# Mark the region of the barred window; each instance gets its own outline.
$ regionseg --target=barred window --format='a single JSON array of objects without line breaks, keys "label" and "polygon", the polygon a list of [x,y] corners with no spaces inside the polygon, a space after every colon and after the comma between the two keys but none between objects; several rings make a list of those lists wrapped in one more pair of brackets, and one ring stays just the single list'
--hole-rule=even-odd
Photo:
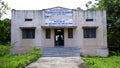
[{"label": "barred window", "polygon": [[46,29],[46,39],[50,39],[51,37],[51,30],[50,29]]},{"label": "barred window", "polygon": [[27,29],[22,29],[22,38],[25,39],[34,39],[35,37],[35,29],[25,28]]},{"label": "barred window", "polygon": [[96,38],[96,28],[84,28],[84,38]]},{"label": "barred window", "polygon": [[70,28],[68,30],[68,38],[73,38],[73,30],[74,29]]}]

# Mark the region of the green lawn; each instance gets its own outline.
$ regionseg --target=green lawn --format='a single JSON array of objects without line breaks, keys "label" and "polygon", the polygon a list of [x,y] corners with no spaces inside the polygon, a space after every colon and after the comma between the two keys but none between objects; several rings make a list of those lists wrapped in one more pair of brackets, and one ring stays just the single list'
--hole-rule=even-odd
[{"label": "green lawn", "polygon": [[106,58],[98,57],[83,57],[84,62],[85,60],[85,65],[83,66],[90,68],[120,68],[120,55],[118,56],[110,56]]},{"label": "green lawn", "polygon": [[[31,51],[30,52],[26,54],[12,55],[10,55],[7,51],[7,54],[5,53],[4,52],[6,48],[9,50],[11,48],[9,46],[5,46],[5,47],[0,45],[0,50],[2,47],[3,52],[2,50],[2,54],[0,54],[1,55],[0,58],[0,68],[22,68],[27,64],[31,63],[33,61],[37,60],[40,56],[41,52],[40,54],[40,49],[38,49]],[[3,54],[4,53],[4,56]]]}]

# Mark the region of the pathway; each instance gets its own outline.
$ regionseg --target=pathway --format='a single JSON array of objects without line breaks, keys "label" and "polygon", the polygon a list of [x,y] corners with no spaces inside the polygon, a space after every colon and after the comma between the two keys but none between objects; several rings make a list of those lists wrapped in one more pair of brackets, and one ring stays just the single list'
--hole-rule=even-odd
[{"label": "pathway", "polygon": [[39,58],[36,62],[34,62],[24,68],[82,68],[81,65],[83,62],[83,60],[79,57],[43,57]]}]

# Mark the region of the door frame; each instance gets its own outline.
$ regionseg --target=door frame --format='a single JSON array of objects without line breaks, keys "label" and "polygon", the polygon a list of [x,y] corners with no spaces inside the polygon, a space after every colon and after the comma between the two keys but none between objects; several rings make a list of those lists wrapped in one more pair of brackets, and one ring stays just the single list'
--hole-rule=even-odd
[{"label": "door frame", "polygon": [[[57,46],[59,47],[60,46],[64,46],[64,30],[63,28],[58,28],[54,29],[54,44],[55,48]],[[62,42],[63,45],[56,45],[57,42],[56,41],[57,30],[62,30],[62,34],[60,35],[63,35],[63,44]]]}]

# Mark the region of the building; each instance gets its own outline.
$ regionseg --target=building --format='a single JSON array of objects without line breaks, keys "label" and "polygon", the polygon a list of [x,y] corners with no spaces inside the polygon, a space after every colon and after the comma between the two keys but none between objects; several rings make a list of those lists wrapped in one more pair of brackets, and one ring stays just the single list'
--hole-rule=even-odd
[{"label": "building", "polygon": [[54,8],[50,8],[41,10],[17,10],[13,9],[12,12],[11,38],[11,42],[14,47],[13,48],[12,53],[20,53],[25,52],[34,47],[41,48],[53,47],[51,48],[59,47],[65,47],[63,48],[71,47],[75,47],[80,49],[80,53],[83,55],[100,56],[104,56],[104,57],[108,55],[107,40],[106,20],[106,11],[104,10],[79,10],[71,9],[60,7],[52,7]]}]

